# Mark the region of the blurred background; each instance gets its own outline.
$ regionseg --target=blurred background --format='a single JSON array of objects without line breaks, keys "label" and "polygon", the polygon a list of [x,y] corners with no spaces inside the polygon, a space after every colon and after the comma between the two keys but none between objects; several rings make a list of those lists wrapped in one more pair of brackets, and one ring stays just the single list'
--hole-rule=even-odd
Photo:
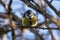
[{"label": "blurred background", "polygon": [[[33,0],[34,1],[30,0],[30,1],[26,0],[24,1],[24,0],[12,0],[12,1],[11,0],[0,0],[0,15],[1,17],[0,17],[0,40],[60,40],[60,29],[59,28],[60,28],[60,0]],[[36,28],[35,29],[33,28],[33,29],[30,29],[28,28],[23,30],[23,32],[21,31],[20,27],[18,27],[17,29],[14,30],[11,28],[10,25],[8,25],[9,24],[10,17],[9,20],[5,19],[6,18],[6,16],[1,16],[6,14],[8,14],[7,18],[9,17],[9,13],[12,13],[11,15],[12,15],[13,18],[13,23],[15,23],[16,26],[20,26],[20,25],[23,25],[21,24],[21,20],[23,17],[24,14],[27,10],[29,10],[29,9],[33,11],[33,13],[36,15],[37,18],[37,21],[40,26],[39,27],[41,27],[41,28]],[[12,2],[11,6],[10,6],[11,10],[9,9],[9,3],[10,1]],[[41,10],[43,11],[40,13]],[[36,7],[35,10],[34,7]],[[5,24],[7,24],[6,26]],[[30,5],[30,4],[32,4]],[[44,13],[44,12],[46,12]],[[30,6],[29,5],[30,5]],[[32,5],[32,6],[31,5]],[[33,5],[34,5],[34,6]],[[33,7],[32,7],[33,6]],[[39,10],[39,11],[38,11]],[[15,28],[15,27],[14,28]]]}]

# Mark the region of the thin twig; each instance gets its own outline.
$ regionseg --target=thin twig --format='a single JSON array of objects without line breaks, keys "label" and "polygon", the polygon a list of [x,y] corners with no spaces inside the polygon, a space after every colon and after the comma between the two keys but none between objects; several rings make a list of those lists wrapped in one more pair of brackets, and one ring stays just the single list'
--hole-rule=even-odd
[{"label": "thin twig", "polygon": [[36,36],[36,38],[37,36],[39,40],[44,40],[42,36],[35,30],[34,29],[30,29],[30,31],[34,33]]},{"label": "thin twig", "polygon": [[53,11],[59,16],[60,16],[58,10],[49,2],[50,1],[44,0]]},{"label": "thin twig", "polygon": [[51,4],[53,0],[51,0],[50,2]]},{"label": "thin twig", "polygon": [[33,27],[29,26],[25,27],[26,26],[19,26],[17,27],[21,29],[22,28],[33,28],[44,29],[44,30],[46,29],[49,30],[47,29],[56,30],[60,30],[59,28],[42,28],[41,26],[37,26]]}]

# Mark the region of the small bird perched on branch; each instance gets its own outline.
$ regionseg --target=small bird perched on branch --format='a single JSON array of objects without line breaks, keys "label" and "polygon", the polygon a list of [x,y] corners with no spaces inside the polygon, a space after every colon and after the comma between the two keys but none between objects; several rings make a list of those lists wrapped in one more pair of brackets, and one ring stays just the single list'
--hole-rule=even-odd
[{"label": "small bird perched on branch", "polygon": [[25,26],[29,26],[33,27],[37,25],[37,18],[36,17],[31,10],[27,10],[24,15],[22,19],[22,25]]}]

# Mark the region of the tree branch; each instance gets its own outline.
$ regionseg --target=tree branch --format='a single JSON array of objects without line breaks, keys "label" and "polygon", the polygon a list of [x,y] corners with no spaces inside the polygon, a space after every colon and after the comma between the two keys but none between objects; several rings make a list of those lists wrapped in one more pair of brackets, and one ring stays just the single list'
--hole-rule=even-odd
[{"label": "tree branch", "polygon": [[59,27],[60,25],[60,23],[58,23],[58,20],[52,16],[50,15],[45,11],[39,7],[34,5],[31,3],[25,0],[20,0],[22,1],[29,7],[33,8],[35,10],[46,17],[47,18],[51,20],[53,22]]},{"label": "tree branch", "polygon": [[49,30],[47,29],[56,30],[60,30],[59,28],[42,28],[41,26],[37,26],[33,27],[29,26],[25,27],[26,26],[19,26],[17,27],[21,29],[26,28],[36,28],[41,29],[45,29]]},{"label": "tree branch", "polygon": [[44,40],[42,36],[35,30],[33,29],[28,29],[36,35],[36,38],[37,36],[39,40]]},{"label": "tree branch", "polygon": [[53,0],[51,0],[50,2],[51,4]]},{"label": "tree branch", "polygon": [[[60,16],[58,11],[57,10],[49,1],[45,0],[44,0],[53,11],[59,16]],[[54,0],[52,0],[52,1],[53,1]]]},{"label": "tree branch", "polygon": [[0,2],[6,10],[7,12],[6,4],[1,0],[0,1]]}]

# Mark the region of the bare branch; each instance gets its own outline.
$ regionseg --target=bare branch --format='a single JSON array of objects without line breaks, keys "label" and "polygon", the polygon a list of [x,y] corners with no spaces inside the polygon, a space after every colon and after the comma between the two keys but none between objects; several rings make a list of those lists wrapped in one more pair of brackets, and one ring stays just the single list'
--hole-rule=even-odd
[{"label": "bare branch", "polygon": [[51,4],[53,0],[51,0],[50,2]]},{"label": "bare branch", "polygon": [[26,26],[19,26],[17,27],[21,29],[26,28],[35,28],[41,29],[45,29],[49,30],[47,29],[56,30],[60,30],[59,28],[41,28],[43,27],[36,25],[38,26],[33,27],[29,26],[25,27]]},{"label": "bare branch", "polygon": [[30,29],[30,31],[34,33],[36,36],[36,38],[37,36],[39,40],[44,40],[42,36],[35,30],[34,29]]},{"label": "bare branch", "polygon": [[10,15],[11,14],[11,10],[12,0],[10,0],[9,4],[8,5],[8,14]]},{"label": "bare branch", "polygon": [[7,11],[6,5],[7,6],[2,0],[0,0],[1,5],[2,4],[6,11]]},{"label": "bare branch", "polygon": [[45,11],[39,7],[36,6],[25,0],[20,0],[22,1],[29,7],[30,7],[37,11],[43,15],[47,18],[51,20],[53,22],[59,27],[60,25],[60,23],[58,23],[58,20],[52,16],[50,15]]},{"label": "bare branch", "polygon": [[44,0],[48,5],[51,9],[53,9],[54,12],[59,16],[60,16],[58,11],[57,10],[49,1],[45,0]]},{"label": "bare branch", "polygon": [[45,9],[46,5],[46,3],[44,3],[43,5],[42,0],[37,0],[37,4],[42,8]]}]

